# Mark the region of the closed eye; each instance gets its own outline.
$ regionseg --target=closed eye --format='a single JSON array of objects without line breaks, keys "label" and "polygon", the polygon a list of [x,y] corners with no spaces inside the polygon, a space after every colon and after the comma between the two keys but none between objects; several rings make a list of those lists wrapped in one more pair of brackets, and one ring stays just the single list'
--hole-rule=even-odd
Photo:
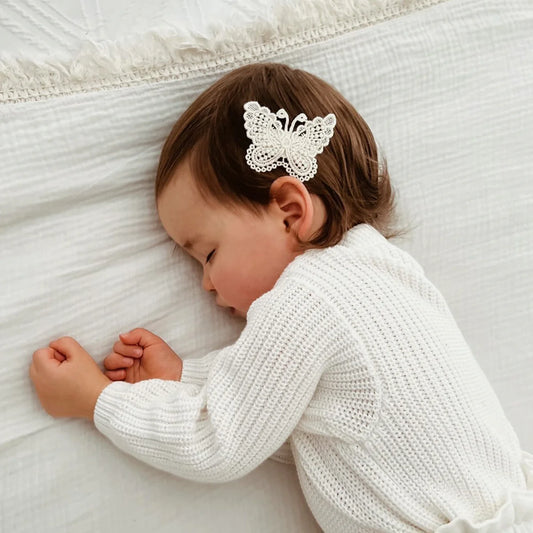
[{"label": "closed eye", "polygon": [[215,251],[216,250],[212,250],[208,255],[206,259],[206,263],[208,263],[210,260]]}]

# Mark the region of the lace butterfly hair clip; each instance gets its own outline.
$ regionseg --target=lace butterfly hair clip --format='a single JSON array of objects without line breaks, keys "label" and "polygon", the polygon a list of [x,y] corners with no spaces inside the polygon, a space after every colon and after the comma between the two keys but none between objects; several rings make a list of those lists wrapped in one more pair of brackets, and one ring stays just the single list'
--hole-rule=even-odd
[{"label": "lace butterfly hair clip", "polygon": [[289,125],[289,117],[286,109],[281,109],[274,113],[268,108],[255,101],[249,101],[244,106],[244,117],[246,134],[252,141],[246,152],[246,162],[254,170],[260,172],[267,172],[279,166],[284,167],[288,174],[304,182],[314,177],[317,171],[316,155],[323,152],[333,135],[337,117],[331,113],[324,117],[316,117],[310,121],[305,114],[300,112]]}]

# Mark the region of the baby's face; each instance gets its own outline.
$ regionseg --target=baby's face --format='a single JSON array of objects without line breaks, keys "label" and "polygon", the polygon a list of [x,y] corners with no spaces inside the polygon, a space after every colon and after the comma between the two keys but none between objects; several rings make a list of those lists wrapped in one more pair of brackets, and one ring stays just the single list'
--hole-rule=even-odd
[{"label": "baby's face", "polygon": [[260,219],[243,207],[233,212],[217,202],[214,206],[203,200],[196,187],[186,158],[176,169],[172,179],[158,199],[158,211],[163,227],[174,241],[203,266],[203,288],[215,294],[217,305],[228,308],[231,313],[244,318],[253,301],[271,289],[285,268],[300,252],[295,251],[293,239],[286,229],[274,204]]}]

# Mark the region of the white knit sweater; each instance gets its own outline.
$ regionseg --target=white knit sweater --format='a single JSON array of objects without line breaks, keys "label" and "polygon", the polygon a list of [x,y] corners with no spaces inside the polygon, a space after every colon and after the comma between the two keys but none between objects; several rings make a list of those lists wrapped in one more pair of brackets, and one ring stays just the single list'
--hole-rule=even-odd
[{"label": "white knit sweater", "polygon": [[243,332],[234,344],[205,356],[202,360],[184,360],[182,382],[149,380],[134,384],[114,382],[100,394],[94,413],[96,427],[124,451],[153,466],[193,481],[223,482],[244,476],[272,455],[288,440],[283,456],[290,461],[292,453],[305,498],[320,526],[327,532],[474,532],[533,531],[533,468],[530,456],[522,452],[517,438],[487,380],[470,351],[439,291],[428,281],[418,263],[368,225],[359,225],[348,232],[337,246],[302,253],[286,268],[273,289],[252,303]]}]

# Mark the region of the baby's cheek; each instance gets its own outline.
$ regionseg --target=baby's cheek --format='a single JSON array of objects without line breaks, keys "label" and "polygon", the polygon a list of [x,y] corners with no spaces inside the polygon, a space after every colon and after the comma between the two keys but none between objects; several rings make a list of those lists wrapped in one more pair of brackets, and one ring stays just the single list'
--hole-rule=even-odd
[{"label": "baby's cheek", "polygon": [[261,293],[261,288],[256,277],[252,272],[245,268],[238,268],[236,264],[234,268],[228,269],[224,272],[224,276],[219,281],[217,289],[220,296],[226,304],[239,310],[242,312],[246,312],[251,304]]}]

